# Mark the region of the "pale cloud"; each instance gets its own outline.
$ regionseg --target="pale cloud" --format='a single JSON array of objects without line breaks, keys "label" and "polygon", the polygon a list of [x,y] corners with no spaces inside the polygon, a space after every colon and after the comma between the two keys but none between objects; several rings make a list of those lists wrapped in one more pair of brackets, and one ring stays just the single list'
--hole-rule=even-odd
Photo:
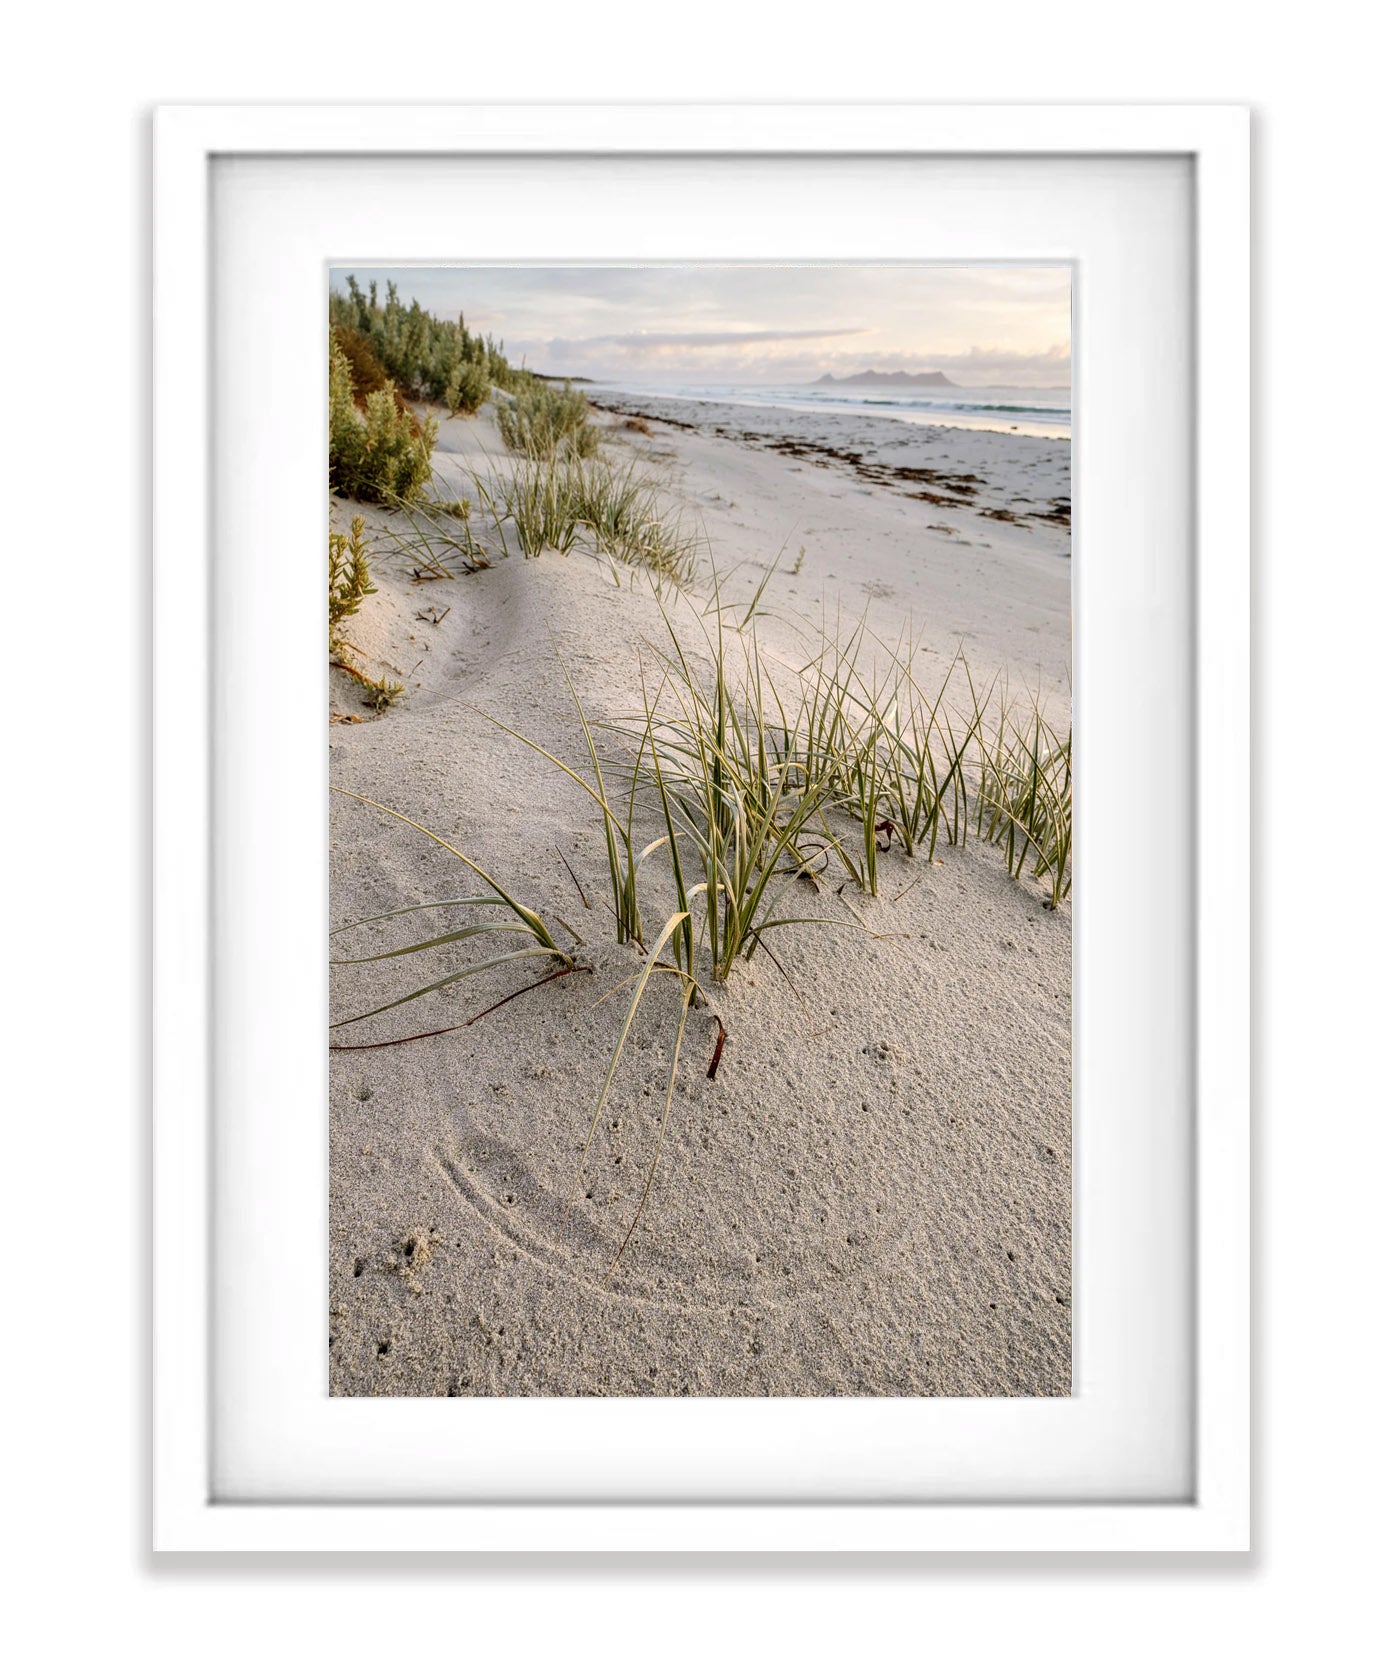
[{"label": "pale cloud", "polygon": [[599,346],[615,346],[623,348],[669,349],[686,347],[703,348],[840,337],[865,333],[868,329],[861,327],[678,332],[640,332],[600,335],[584,340],[552,340],[550,349],[590,351]]}]

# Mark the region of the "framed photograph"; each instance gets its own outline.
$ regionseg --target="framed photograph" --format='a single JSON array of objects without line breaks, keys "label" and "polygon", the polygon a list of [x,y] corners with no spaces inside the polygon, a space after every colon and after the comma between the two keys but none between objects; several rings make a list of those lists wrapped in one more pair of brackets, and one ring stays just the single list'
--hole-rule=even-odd
[{"label": "framed photograph", "polygon": [[1249,755],[1248,114],[1239,108],[491,107],[163,108],[156,123],[155,1546],[171,1550],[1243,1550],[1249,1545]]}]

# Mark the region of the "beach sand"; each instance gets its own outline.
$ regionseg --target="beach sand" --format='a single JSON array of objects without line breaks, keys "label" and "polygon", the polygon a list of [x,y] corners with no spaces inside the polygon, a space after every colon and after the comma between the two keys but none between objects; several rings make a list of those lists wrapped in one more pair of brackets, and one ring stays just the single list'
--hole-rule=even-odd
[{"label": "beach sand", "polygon": [[[620,1264],[608,1271],[637,1206],[654,1151],[677,1012],[674,982],[647,989],[568,1220],[563,1217],[593,1109],[641,961],[617,943],[595,808],[561,773],[478,715],[487,712],[581,768],[585,749],[548,633],[552,630],[590,716],[635,710],[639,653],[665,633],[649,586],[578,551],[527,560],[514,551],[475,575],[415,585],[402,561],[375,563],[376,593],[346,628],[366,670],[405,682],[404,702],[376,720],[344,674],[331,672],[330,781],[414,817],[477,860],[528,905],[576,930],[591,969],[550,982],[462,1030],[394,1048],[330,1054],[330,1389],[333,1395],[1065,1395],[1071,1380],[1070,910],[978,842],[912,863],[893,850],[881,860],[880,897],[858,901],[869,936],[837,927],[786,927],[711,994],[728,1036],[715,1080],[706,1079],[718,1028],[708,1007],[691,1010],[668,1132],[647,1206]],[[1035,437],[597,392],[608,450],[638,452],[703,528],[733,600],[752,592],[778,554],[759,634],[776,663],[796,657],[803,619],[848,622],[892,642],[912,625],[920,668],[936,682],[961,646],[976,677],[1039,690],[1049,713],[1069,721],[1069,443]],[[331,925],[477,890],[470,872],[427,839],[364,805],[331,796]],[[332,1034],[337,1043],[394,1038],[463,1020],[550,969],[532,958]],[[457,946],[391,964],[333,967],[330,1017],[336,1021],[467,964]],[[473,420],[443,420],[436,463],[447,478],[505,459],[488,410]],[[648,929],[663,922],[669,875],[659,863],[642,896]],[[437,910],[410,923],[417,939],[461,924]],[[354,955],[409,941],[353,933]],[[355,507],[335,502],[332,523],[346,529]]]}]

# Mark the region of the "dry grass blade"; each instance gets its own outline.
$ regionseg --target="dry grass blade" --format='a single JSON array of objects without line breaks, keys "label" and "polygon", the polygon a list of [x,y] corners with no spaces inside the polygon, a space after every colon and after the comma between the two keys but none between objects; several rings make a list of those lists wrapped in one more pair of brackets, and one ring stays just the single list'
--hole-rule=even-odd
[{"label": "dry grass blade", "polygon": [[640,1002],[662,950],[669,941],[679,922],[688,912],[678,911],[669,919],[647,957],[616,1043],[590,1122],[572,1189],[566,1201],[559,1229],[562,1237],[570,1209],[581,1186],[587,1158],[625,1045]]},{"label": "dry grass blade", "polygon": [[[673,1102],[683,1036],[694,989],[687,984],[683,988],[665,1098],[659,1125],[657,1141],[639,1202],[629,1227],[605,1276],[605,1283],[612,1277],[630,1242],[649,1199],[664,1145],[669,1118]],[[723,1041],[721,1028],[721,1046]]]},{"label": "dry grass blade", "polygon": [[456,857],[490,886],[502,904],[511,909],[544,949],[566,962],[572,961],[557,945],[541,917],[511,896],[485,869],[430,829],[394,809],[345,788],[332,785],[331,790],[390,816],[421,833]]},{"label": "dry grass blade", "polygon": [[337,965],[393,960],[485,934],[500,933],[526,934],[530,942],[525,948],[501,953],[415,989],[371,1009],[331,1023],[336,1028],[347,1026],[427,996],[456,982],[510,962],[543,956],[573,968],[576,961],[560,949],[542,918],[503,889],[488,872],[433,831],[389,807],[340,787],[332,790],[390,816],[425,835],[468,866],[492,889],[492,895],[406,907],[361,920],[337,931],[342,934],[352,928],[421,910],[465,904],[475,907],[498,907],[512,912],[514,920],[478,923],[389,951],[358,958],[332,959]]}]

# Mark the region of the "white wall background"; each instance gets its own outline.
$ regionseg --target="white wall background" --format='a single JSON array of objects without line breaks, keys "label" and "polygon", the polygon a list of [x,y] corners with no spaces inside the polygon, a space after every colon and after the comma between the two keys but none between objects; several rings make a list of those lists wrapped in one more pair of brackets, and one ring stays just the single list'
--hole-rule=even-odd
[{"label": "white wall background", "polygon": [[[401,10],[346,0],[332,11],[254,0],[220,11],[157,3],[99,7],[76,0],[7,42],[5,291],[0,352],[7,373],[3,608],[7,767],[14,784],[1,971],[20,1008],[5,1061],[6,1442],[6,1572],[24,1671],[74,1675],[130,1663],[149,1675],[707,1672],[719,1664],[739,1674],[1236,1674],[1244,1664],[1361,1673],[1381,1634],[1382,1548],[1394,1531],[1395,1098],[1381,1058],[1395,1036],[1394,731],[1388,682],[1397,667],[1392,71],[1376,8],[1342,0],[1323,15],[1192,0],[1158,11],[1095,3],[819,10],[758,1]],[[1251,1560],[725,1562],[175,1561],[146,1556],[144,930],[149,106],[160,100],[373,100],[475,98],[1245,100],[1257,108],[1257,261],[1258,1545]]]}]

